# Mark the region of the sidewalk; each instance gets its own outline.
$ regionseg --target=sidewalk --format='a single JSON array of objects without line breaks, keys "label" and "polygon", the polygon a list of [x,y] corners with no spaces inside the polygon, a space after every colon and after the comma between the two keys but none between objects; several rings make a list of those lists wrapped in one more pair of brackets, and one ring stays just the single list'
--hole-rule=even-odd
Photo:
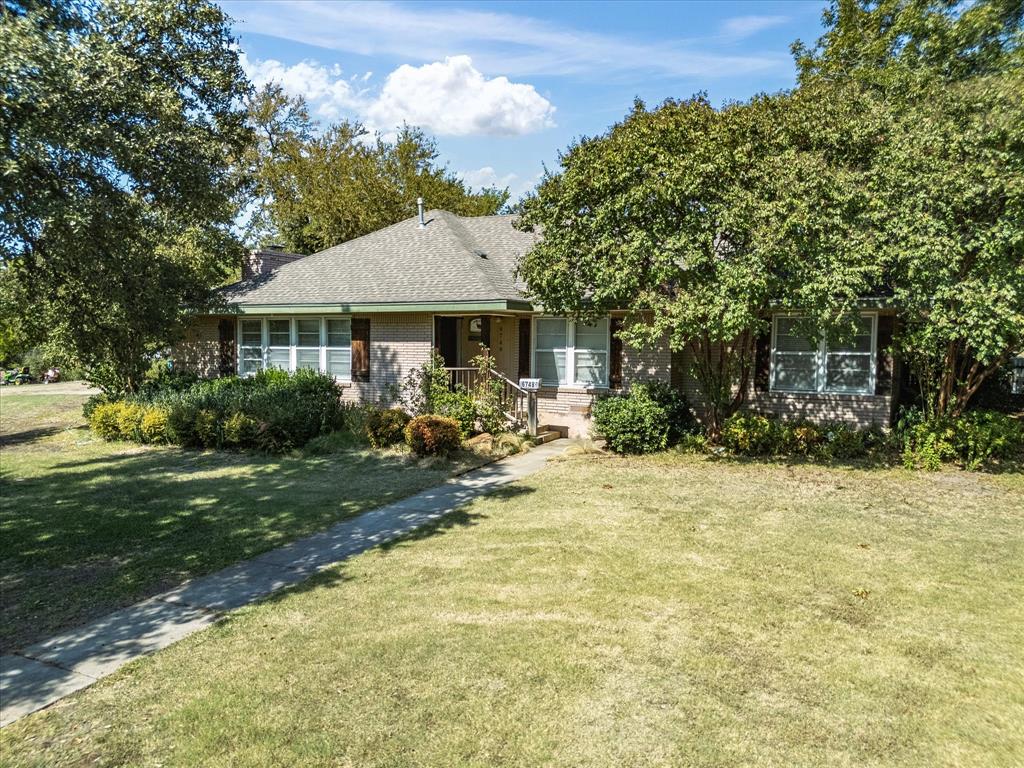
[{"label": "sidewalk", "polygon": [[525,453],[482,467],[403,500],[353,517],[327,530],[198,579],[22,650],[19,654],[0,657],[0,727],[9,724],[103,678],[130,661],[163,648],[215,622],[221,614],[260,599],[284,587],[299,583],[325,568],[438,519],[493,489],[532,475],[565,449],[566,440],[556,440]]}]

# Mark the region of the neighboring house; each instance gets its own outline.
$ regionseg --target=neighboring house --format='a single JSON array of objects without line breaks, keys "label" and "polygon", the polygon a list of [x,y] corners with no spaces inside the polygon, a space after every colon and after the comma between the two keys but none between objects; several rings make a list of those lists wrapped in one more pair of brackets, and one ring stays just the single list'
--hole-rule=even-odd
[{"label": "neighboring house", "polygon": [[[317,369],[336,376],[347,399],[376,402],[392,397],[407,375],[430,358],[431,349],[437,349],[456,378],[486,346],[503,375],[513,381],[532,376],[542,380],[538,401],[541,422],[565,427],[573,434],[584,433],[594,397],[648,378],[670,382],[699,401],[686,353],[671,353],[666,343],[639,350],[617,339],[625,313],[613,313],[591,325],[544,315],[524,297],[524,286],[515,281],[516,261],[535,244],[537,236],[514,229],[512,216],[462,217],[443,211],[433,211],[306,257],[277,250],[257,251],[248,259],[242,280],[224,290],[230,313],[197,318],[176,350],[178,364],[203,376],[249,374],[267,366]],[[886,351],[894,329],[892,310],[876,307],[864,309],[860,334],[844,348],[811,345],[794,331],[792,317],[781,314],[773,318],[771,335],[760,340],[749,406],[755,410],[819,420],[843,419],[860,425],[889,423],[893,408],[893,364]]]}]

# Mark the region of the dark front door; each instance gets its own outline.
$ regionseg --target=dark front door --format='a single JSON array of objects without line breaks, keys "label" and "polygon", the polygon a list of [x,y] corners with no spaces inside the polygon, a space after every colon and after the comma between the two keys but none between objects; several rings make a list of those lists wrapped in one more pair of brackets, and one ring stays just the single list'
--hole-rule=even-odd
[{"label": "dark front door", "polygon": [[444,359],[446,367],[458,367],[458,319],[454,317],[439,317],[435,318],[435,348]]}]

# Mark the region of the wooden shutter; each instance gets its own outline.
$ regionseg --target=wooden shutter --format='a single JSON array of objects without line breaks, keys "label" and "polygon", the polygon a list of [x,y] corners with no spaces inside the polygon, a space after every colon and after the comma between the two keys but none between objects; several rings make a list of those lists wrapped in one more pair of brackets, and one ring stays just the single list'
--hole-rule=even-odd
[{"label": "wooden shutter", "polygon": [[521,379],[530,377],[531,365],[531,328],[532,320],[529,318],[520,318],[518,326],[518,375]]},{"label": "wooden shutter", "polygon": [[771,342],[771,330],[769,329],[757,337],[755,344],[754,377],[754,388],[756,392],[768,392],[770,388]]},{"label": "wooden shutter", "polygon": [[893,356],[891,350],[894,335],[895,317],[891,315],[880,315],[877,319],[875,395],[885,395],[891,393],[893,382]]},{"label": "wooden shutter", "polygon": [[222,319],[219,323],[219,360],[218,371],[220,376],[228,376],[236,374],[236,325],[234,319]]},{"label": "wooden shutter", "polygon": [[611,388],[616,389],[622,388],[623,384],[623,375],[622,371],[623,355],[623,344],[619,334],[623,327],[623,318],[610,318],[610,349],[609,372],[609,383]]},{"label": "wooden shutter", "polygon": [[364,382],[370,381],[370,318],[353,318],[351,326],[351,364],[353,381]]}]

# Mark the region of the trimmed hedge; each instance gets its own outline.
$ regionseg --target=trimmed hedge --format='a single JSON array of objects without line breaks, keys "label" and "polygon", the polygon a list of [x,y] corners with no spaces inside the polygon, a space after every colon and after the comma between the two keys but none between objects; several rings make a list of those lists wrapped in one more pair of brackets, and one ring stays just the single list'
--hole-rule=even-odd
[{"label": "trimmed hedge", "polygon": [[312,438],[343,427],[345,412],[340,400],[341,390],[332,377],[303,369],[293,374],[274,370],[261,372],[250,378],[229,377],[193,383],[185,388],[181,377],[169,378],[167,389],[150,388],[124,400],[111,403],[97,402],[92,404],[89,422],[96,433],[107,440],[121,439],[145,442],[167,442],[187,447],[206,448],[232,447],[278,452],[302,446]]},{"label": "trimmed hedge", "polygon": [[462,440],[462,436],[460,424],[452,418],[430,414],[413,418],[405,428],[406,443],[417,456],[446,455],[459,448]]}]

